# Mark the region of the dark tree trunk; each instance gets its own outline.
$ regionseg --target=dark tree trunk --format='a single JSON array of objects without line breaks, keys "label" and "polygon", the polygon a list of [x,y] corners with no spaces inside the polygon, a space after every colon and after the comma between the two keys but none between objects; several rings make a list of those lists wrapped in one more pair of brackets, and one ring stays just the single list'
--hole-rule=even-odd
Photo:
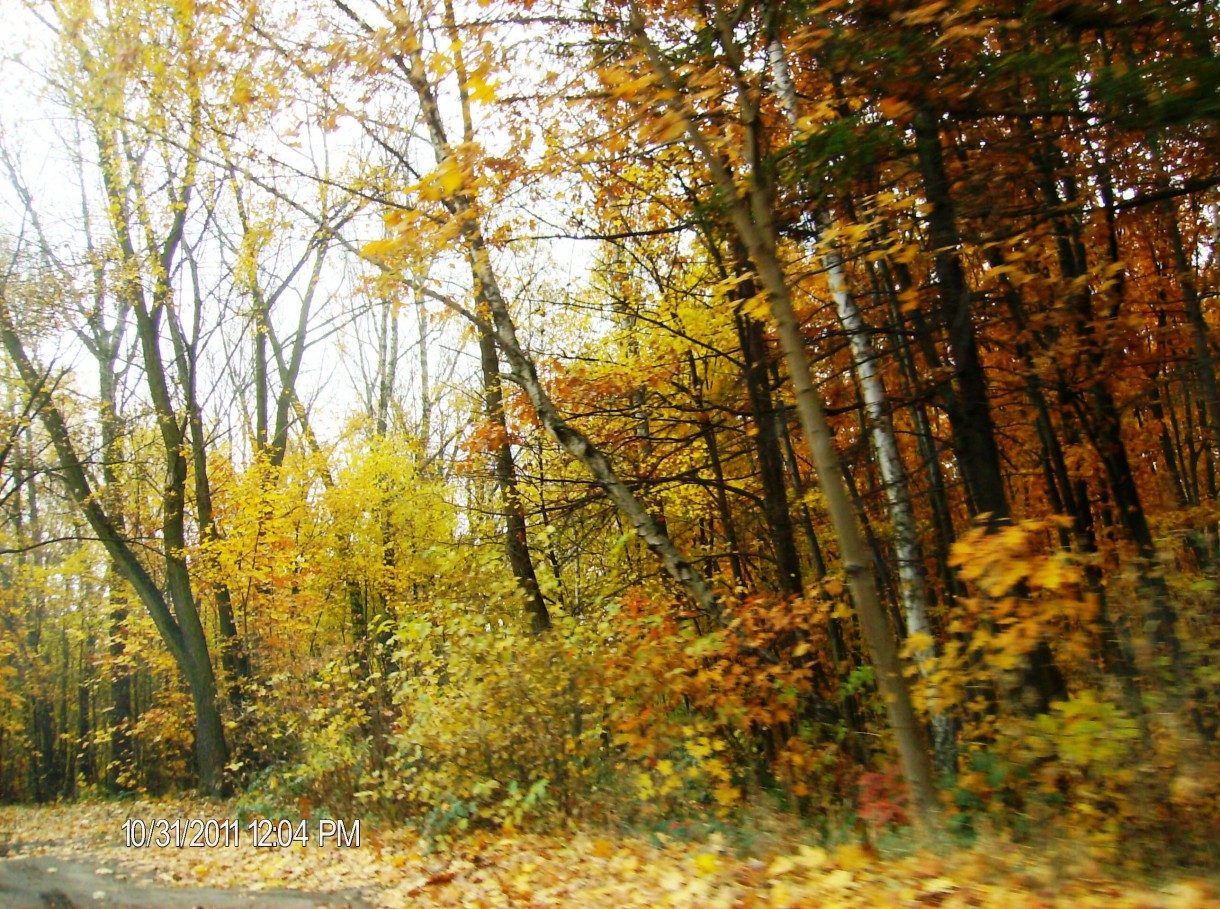
[{"label": "dark tree trunk", "polygon": [[[803,594],[803,581],[784,476],[783,457],[776,416],[776,410],[769,385],[769,368],[764,324],[739,311],[734,316],[744,364],[743,372],[756,431],[752,434],[762,487],[764,515],[776,562],[778,584],[782,593],[789,596]],[[743,295],[753,296],[753,287],[745,286],[742,290]]]},{"label": "dark tree trunk", "polygon": [[95,776],[95,750],[93,741],[92,706],[93,673],[91,655],[96,642],[90,633],[82,645],[80,658],[78,663],[77,702],[77,752],[76,773],[88,783],[93,783]]},{"label": "dark tree trunk", "polygon": [[[1079,370],[1083,394],[1068,386],[1085,432],[1102,461],[1120,521],[1138,550],[1141,585],[1151,603],[1155,639],[1168,649],[1175,673],[1180,671],[1181,646],[1176,632],[1177,617],[1164,581],[1155,568],[1155,546],[1122,433],[1120,412],[1106,377],[1106,355],[1096,327],[1092,293],[1084,282],[1088,272],[1085,244],[1076,220],[1060,214],[1051,220],[1061,277],[1074,283],[1066,301],[1068,311],[1073,314],[1073,332],[1081,350]],[[1038,187],[1046,204],[1055,212],[1079,204],[1074,180],[1057,172],[1062,154],[1048,138],[1038,145]],[[1109,321],[1117,317],[1122,297],[1115,295],[1104,316]]]},{"label": "dark tree trunk", "polygon": [[[887,302],[894,330],[893,346],[909,396],[913,399],[909,409],[914,426],[917,449],[926,474],[928,505],[931,512],[937,563],[945,597],[950,598],[962,595],[964,591],[956,574],[950,565],[950,550],[957,537],[941,463],[941,446],[933,434],[914,355],[905,327],[906,319],[901,307],[899,293],[912,290],[908,270],[899,263],[892,264],[883,260],[879,268],[869,268],[876,293],[884,297]],[[943,398],[949,398],[949,410],[953,405],[953,389],[946,383],[937,390]],[[929,365],[934,367],[940,361],[933,348]],[[918,337],[930,340],[928,332],[915,329]]]},{"label": "dark tree trunk", "polygon": [[495,478],[505,524],[505,544],[510,567],[524,596],[531,629],[535,633],[546,631],[551,625],[549,611],[542,596],[528,544],[526,516],[518,485],[504,407],[499,359],[494,336],[488,331],[479,330],[479,341],[484,389],[485,416],[492,423],[495,436],[492,454]]},{"label": "dark tree trunk", "polygon": [[1000,455],[973,318],[970,290],[957,251],[960,247],[955,208],[943,157],[940,133],[933,110],[921,110],[914,119],[918,164],[929,205],[928,232],[936,269],[940,303],[939,325],[945,331],[955,379],[956,407],[948,412],[955,455],[976,513],[986,515],[988,526],[997,527],[1010,516]]},{"label": "dark tree trunk", "polygon": [[[918,164],[928,204],[928,234],[936,269],[940,307],[940,327],[945,331],[953,367],[955,396],[954,407],[948,410],[954,453],[965,483],[973,513],[983,517],[990,533],[1009,521],[1010,511],[1000,453],[973,318],[972,296],[958,252],[961,246],[955,205],[945,164],[936,114],[930,107],[919,110],[913,120]],[[1052,701],[1066,697],[1066,684],[1044,639],[1034,647],[1024,668],[1019,702],[1027,709],[1043,713]]]},{"label": "dark tree trunk", "polygon": [[715,483],[713,490],[724,537],[728,545],[730,567],[735,584],[745,586],[747,582],[743,564],[743,553],[727,497],[725,477],[714,426],[706,409],[703,394],[703,381],[693,354],[688,351],[688,363],[694,400],[700,431],[705,443]]},{"label": "dark tree trunk", "polygon": [[107,573],[110,580],[109,651],[111,659],[110,674],[110,711],[107,721],[110,739],[109,761],[106,774],[106,785],[112,789],[127,788],[121,784],[125,770],[131,770],[134,758],[130,729],[133,718],[132,683],[131,671],[125,659],[127,627],[127,609],[122,594],[114,588],[120,581],[113,569]]}]

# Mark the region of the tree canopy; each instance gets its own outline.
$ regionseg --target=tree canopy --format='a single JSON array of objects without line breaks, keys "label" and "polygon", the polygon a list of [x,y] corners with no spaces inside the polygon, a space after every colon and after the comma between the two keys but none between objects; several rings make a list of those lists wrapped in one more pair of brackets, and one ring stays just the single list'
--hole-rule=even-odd
[{"label": "tree canopy", "polygon": [[24,1],[13,14],[21,47],[0,69],[17,103],[0,116],[0,578],[0,802],[196,787],[288,811],[358,811],[411,822],[439,838],[473,826],[732,819],[759,805],[833,826],[1031,832],[1060,823],[1105,852],[1136,836],[1169,843],[1184,862],[1213,857],[1217,794],[1220,384],[1217,8],[1210,3],[1006,2],[556,0]]}]

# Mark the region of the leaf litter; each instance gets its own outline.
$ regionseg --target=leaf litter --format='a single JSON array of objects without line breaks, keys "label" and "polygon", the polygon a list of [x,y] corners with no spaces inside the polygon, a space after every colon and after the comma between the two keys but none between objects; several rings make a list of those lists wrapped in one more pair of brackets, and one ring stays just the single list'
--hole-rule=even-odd
[{"label": "leaf litter", "polygon": [[360,890],[371,905],[388,909],[415,907],[607,907],[679,907],[693,909],[841,909],[884,906],[953,909],[969,907],[1151,909],[1220,909],[1220,887],[1214,877],[1185,874],[1160,882],[1119,880],[1083,855],[1051,855],[1003,841],[976,848],[881,857],[868,847],[850,843],[833,848],[789,842],[769,856],[740,857],[716,834],[701,842],[577,832],[569,836],[473,834],[442,852],[435,852],[411,830],[366,824],[359,848],[295,844],[286,848],[255,848],[243,821],[240,845],[214,848],[126,848],[121,827],[127,818],[233,818],[223,803],[178,800],[0,807],[0,856],[41,854],[91,862],[118,881],[140,876],[168,886],[298,890],[321,893]]}]

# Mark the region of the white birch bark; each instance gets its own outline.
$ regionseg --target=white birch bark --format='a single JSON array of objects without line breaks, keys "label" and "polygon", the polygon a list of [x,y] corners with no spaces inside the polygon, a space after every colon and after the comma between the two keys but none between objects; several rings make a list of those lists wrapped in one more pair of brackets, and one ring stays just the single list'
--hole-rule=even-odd
[{"label": "white birch bark", "polygon": [[[854,370],[860,385],[873,450],[882,479],[894,540],[899,579],[899,589],[908,635],[923,635],[932,640],[923,557],[906,471],[901,459],[884,385],[877,363],[878,356],[859,306],[849,290],[841,256],[833,247],[827,247],[820,253],[839,321],[849,340]],[[798,102],[783,46],[778,37],[772,37],[767,48],[778,99],[791,126],[795,129],[799,118]],[[954,762],[953,723],[936,705],[935,689],[929,689],[932,712],[934,748],[941,771],[951,771]],[[930,643],[915,653],[920,675],[928,682],[929,668],[936,654],[934,644]],[[825,236],[833,225],[830,216],[823,208],[816,215],[818,233]]]},{"label": "white birch bark", "polygon": [[736,92],[745,134],[743,143],[750,159],[750,182],[743,197],[730,167],[696,124],[672,69],[646,32],[643,18],[635,2],[631,2],[630,32],[658,78],[662,93],[659,101],[680,118],[692,148],[707,167],[726,206],[731,225],[748,252],[766,295],[793,386],[797,413],[826,501],[852,598],[877,677],[912,799],[916,821],[927,830],[933,826],[934,801],[931,769],[893,635],[880,599],[823,406],[812,377],[811,366],[779,253],[772,193],[758,157],[759,110],[754,90],[745,82],[743,62],[729,23],[718,15],[720,42],[737,79]]}]

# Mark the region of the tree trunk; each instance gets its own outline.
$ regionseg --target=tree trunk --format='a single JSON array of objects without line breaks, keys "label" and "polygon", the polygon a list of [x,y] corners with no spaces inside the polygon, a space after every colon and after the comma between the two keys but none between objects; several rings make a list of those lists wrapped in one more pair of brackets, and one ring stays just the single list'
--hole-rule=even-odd
[{"label": "tree trunk", "polygon": [[[933,251],[940,301],[940,324],[946,333],[955,376],[955,406],[948,410],[955,454],[973,510],[984,522],[988,532],[994,532],[1010,520],[1010,509],[983,366],[978,347],[972,312],[972,296],[959,255],[960,243],[956,211],[941,145],[941,137],[935,111],[926,107],[917,111],[913,121],[919,169],[928,203],[928,240]],[[1066,696],[1066,686],[1045,640],[1038,642],[1027,658],[1018,700],[1027,711],[1044,712],[1052,701]]]},{"label": "tree trunk", "polygon": [[[914,805],[916,819],[924,828],[932,825],[934,800],[931,771],[894,638],[865,551],[821,400],[812,379],[810,364],[778,251],[771,191],[759,153],[761,124],[754,93],[742,80],[737,90],[752,178],[744,201],[726,162],[711,146],[688,112],[682,91],[664,58],[647,36],[639,9],[632,3],[630,29],[666,94],[665,103],[682,121],[693,149],[710,171],[737,237],[747,251],[770,307],[794,389],[798,417],[815,467],[839,547],[840,557],[880,687]],[[741,81],[742,62],[728,22],[719,17],[720,43]]]},{"label": "tree trunk", "polygon": [[77,757],[76,772],[87,785],[94,782],[96,766],[92,718],[92,700],[93,676],[91,654],[96,643],[92,633],[85,633],[82,643],[78,662],[76,751]]},{"label": "tree trunk", "polygon": [[[197,620],[198,605],[184,554],[186,550],[185,517],[187,468],[185,454],[189,454],[194,484],[196,521],[204,543],[219,543],[224,539],[215,518],[209,475],[206,434],[197,390],[198,338],[197,333],[202,297],[195,282],[193,334],[187,337],[168,287],[159,280],[154,295],[155,318],[145,313],[143,299],[134,300],[137,331],[147,366],[150,355],[157,359],[150,371],[154,405],[161,423],[163,443],[187,447],[186,453],[176,449],[167,459],[173,490],[167,489],[166,503],[173,503],[163,516],[163,527],[172,522],[174,528],[166,533],[166,540],[175,539],[172,550],[174,567],[168,572],[171,593],[191,601],[185,621],[180,613],[179,620],[188,631]],[[224,671],[228,701],[236,709],[240,709],[244,699],[243,688],[252,671],[245,644],[236,623],[231,590],[223,576],[213,548],[204,546],[203,559],[211,561],[215,578],[211,588],[216,605],[221,665]],[[172,399],[165,388],[165,369],[156,346],[160,338],[160,319],[166,318],[177,369],[177,382],[184,396],[186,433],[180,428]],[[208,647],[200,629],[199,635],[205,654]],[[162,257],[168,259],[173,250],[166,246]]]},{"label": "tree trunk", "polygon": [[539,634],[552,626],[549,612],[541,593],[528,543],[525,511],[516,477],[516,472],[503,402],[499,360],[494,337],[490,331],[478,329],[483,380],[485,413],[495,432],[493,451],[494,472],[505,525],[505,543],[510,567],[524,597],[532,633]]},{"label": "tree trunk", "polygon": [[[903,613],[908,634],[924,636],[929,642],[915,654],[917,666],[927,682],[927,672],[936,652],[928,610],[927,592],[922,550],[906,472],[901,458],[875,348],[854,296],[850,293],[841,257],[833,246],[828,246],[821,256],[840,323],[847,335],[851,349],[853,369],[858,380],[872,446],[882,480],[893,535]],[[773,37],[767,48],[779,98],[792,128],[796,130],[799,117],[796,93],[789,72],[785,53],[778,37]],[[934,751],[940,772],[952,777],[956,770],[956,748],[954,728],[951,719],[937,705],[931,712]],[[825,209],[817,213],[818,231],[825,235],[833,224]],[[930,700],[937,704],[935,689]]]},{"label": "tree trunk", "polygon": [[[919,456],[926,471],[928,488],[927,495],[936,545],[936,558],[945,594],[951,598],[963,594],[960,582],[950,564],[950,548],[957,537],[942,470],[940,447],[932,431],[926,407],[920,398],[922,391],[911,345],[903,329],[905,321],[900,304],[897,278],[889,262],[882,261],[880,268],[869,270],[876,291],[887,300],[894,330],[893,344],[909,397],[915,399],[909,407]],[[952,396],[952,387],[943,387],[942,394],[946,391]]]},{"label": "tree trunk", "polygon": [[955,454],[975,510],[986,516],[987,526],[994,528],[1005,522],[1010,515],[999,451],[982,362],[979,353],[972,312],[971,296],[957,251],[960,247],[955,210],[943,158],[940,132],[934,111],[927,109],[918,111],[913,122],[919,168],[929,205],[928,220],[929,244],[933,250],[941,306],[939,322],[947,333],[949,352],[953,360],[957,407],[949,413]]},{"label": "tree trunk", "polygon": [[745,587],[746,579],[742,556],[742,550],[727,497],[725,477],[715,430],[705,406],[702,377],[698,373],[698,368],[693,354],[688,350],[688,363],[695,406],[697,410],[697,418],[707,451],[715,482],[714,494],[725,539],[728,545],[730,566],[734,582],[739,586]]},{"label": "tree trunk", "polygon": [[[769,386],[766,343],[763,324],[738,309],[734,316],[743,357],[743,372],[755,430],[752,434],[763,492],[763,512],[776,561],[776,572],[779,588],[786,597],[803,595],[803,581],[784,476],[783,458],[776,417],[776,410]],[[741,296],[753,296],[753,288],[743,282]]]},{"label": "tree trunk", "polygon": [[[1088,266],[1084,241],[1074,220],[1060,214],[1051,220],[1061,278],[1074,283],[1067,295],[1066,310],[1073,315],[1072,330],[1081,349],[1083,397],[1068,385],[1086,433],[1102,461],[1119,518],[1138,551],[1140,584],[1151,604],[1155,639],[1168,650],[1175,675],[1181,675],[1181,645],[1176,631],[1177,619],[1164,578],[1157,573],[1155,545],[1122,433],[1119,410],[1106,376],[1104,343],[1096,331],[1091,292],[1086,282]],[[1079,203],[1073,178],[1056,173],[1061,154],[1048,138],[1037,145],[1038,187],[1051,211],[1062,211],[1065,200],[1058,187],[1065,186],[1066,201],[1070,206]],[[1107,319],[1117,317],[1121,297],[1108,306]]]},{"label": "tree trunk", "polygon": [[[120,589],[124,579],[112,560],[107,567],[105,579],[109,609],[108,649],[110,657],[110,711],[107,718],[110,742],[109,757],[105,777],[107,786],[112,789],[122,788],[123,768],[131,767],[134,757],[129,728],[132,717],[131,671],[126,659],[126,644],[128,611],[125,591]],[[98,332],[95,339],[100,391],[99,416],[102,458],[102,498],[106,510],[120,534],[124,530],[123,495],[118,469],[124,457],[121,446],[122,421],[118,411],[118,382],[115,367],[119,341],[124,330],[125,314],[120,313],[112,330]]]}]

